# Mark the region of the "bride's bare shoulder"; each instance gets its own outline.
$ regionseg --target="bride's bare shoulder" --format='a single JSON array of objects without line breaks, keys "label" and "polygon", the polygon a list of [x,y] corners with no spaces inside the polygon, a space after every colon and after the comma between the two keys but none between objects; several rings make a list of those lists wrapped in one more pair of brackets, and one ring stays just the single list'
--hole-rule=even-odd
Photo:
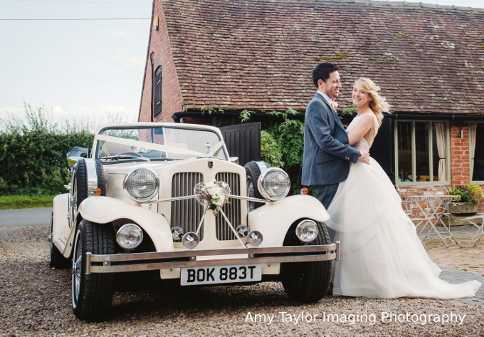
[{"label": "bride's bare shoulder", "polygon": [[359,122],[369,128],[379,126],[380,123],[377,117],[374,113],[366,113],[360,116],[361,121]]},{"label": "bride's bare shoulder", "polygon": [[370,112],[363,114],[361,117],[365,119],[365,120],[372,121],[376,118],[375,114],[371,112]]},{"label": "bride's bare shoulder", "polygon": [[371,125],[373,124],[374,120],[374,114],[372,113],[367,113],[357,116],[359,124],[364,126]]}]

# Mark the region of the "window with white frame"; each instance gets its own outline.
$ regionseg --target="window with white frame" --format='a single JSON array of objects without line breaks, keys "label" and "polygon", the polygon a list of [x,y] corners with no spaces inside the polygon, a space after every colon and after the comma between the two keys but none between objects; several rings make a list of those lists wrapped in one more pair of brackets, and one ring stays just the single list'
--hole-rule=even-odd
[{"label": "window with white frame", "polygon": [[449,127],[447,123],[443,122],[417,121],[396,121],[395,126],[395,181],[400,184],[411,183],[425,183],[440,182],[444,183],[448,181],[449,171]]},{"label": "window with white frame", "polygon": [[469,143],[470,147],[469,151],[470,155],[470,175],[473,181],[484,181],[484,124],[480,123],[481,124],[476,124],[470,125],[469,130]]}]

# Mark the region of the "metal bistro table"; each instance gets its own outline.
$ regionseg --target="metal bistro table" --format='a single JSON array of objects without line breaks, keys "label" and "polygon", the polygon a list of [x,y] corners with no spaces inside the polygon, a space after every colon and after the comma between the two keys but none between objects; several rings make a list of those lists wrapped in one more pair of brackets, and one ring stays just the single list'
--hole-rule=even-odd
[{"label": "metal bistro table", "polygon": [[476,214],[459,217],[450,214],[451,224],[460,224],[471,228],[466,230],[465,235],[460,235],[459,230],[454,230],[453,238],[457,243],[459,247],[476,247],[482,237],[484,237],[484,213],[476,213]]},{"label": "metal bistro table", "polygon": [[435,193],[435,194],[412,195],[407,197],[403,200],[404,208],[409,216],[415,224],[417,232],[423,240],[428,238],[433,233],[437,236],[446,247],[449,247],[449,242],[456,245],[457,243],[452,236],[450,229],[450,224],[445,222],[444,217],[449,217],[449,206],[451,201],[455,199],[455,196]]}]

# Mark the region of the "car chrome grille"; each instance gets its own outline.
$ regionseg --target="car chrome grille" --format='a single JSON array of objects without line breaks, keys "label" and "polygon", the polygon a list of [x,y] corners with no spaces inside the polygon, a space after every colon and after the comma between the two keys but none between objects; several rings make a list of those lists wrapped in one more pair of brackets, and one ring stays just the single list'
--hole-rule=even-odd
[{"label": "car chrome grille", "polygon": [[[182,227],[185,234],[187,231],[195,232],[203,214],[203,206],[195,199],[172,201],[171,206],[170,226],[172,227],[178,225]],[[172,180],[172,197],[176,197],[193,195],[195,185],[198,183],[203,182],[203,174],[196,172],[181,172],[173,175]],[[200,230],[200,240],[203,240],[203,223]]]},{"label": "car chrome grille", "polygon": [[[224,205],[222,209],[233,226],[235,228],[241,224],[241,200],[230,198],[228,203]],[[216,175],[216,181],[222,181],[226,183],[230,186],[231,194],[236,195],[241,195],[240,190],[240,177],[238,173],[221,172]],[[230,228],[221,214],[216,214],[216,236],[218,240],[235,240],[236,238],[233,232]]]}]

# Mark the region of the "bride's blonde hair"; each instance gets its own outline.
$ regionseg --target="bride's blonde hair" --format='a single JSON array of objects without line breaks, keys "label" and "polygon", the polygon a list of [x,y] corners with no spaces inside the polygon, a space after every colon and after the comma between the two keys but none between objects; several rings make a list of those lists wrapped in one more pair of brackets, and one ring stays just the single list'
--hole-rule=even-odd
[{"label": "bride's blonde hair", "polygon": [[384,97],[380,96],[379,92],[381,88],[375,84],[371,79],[362,77],[355,81],[354,85],[358,87],[358,89],[365,93],[369,95],[370,100],[369,105],[370,108],[376,116],[381,125],[383,118],[383,112],[389,112],[389,105]]}]

